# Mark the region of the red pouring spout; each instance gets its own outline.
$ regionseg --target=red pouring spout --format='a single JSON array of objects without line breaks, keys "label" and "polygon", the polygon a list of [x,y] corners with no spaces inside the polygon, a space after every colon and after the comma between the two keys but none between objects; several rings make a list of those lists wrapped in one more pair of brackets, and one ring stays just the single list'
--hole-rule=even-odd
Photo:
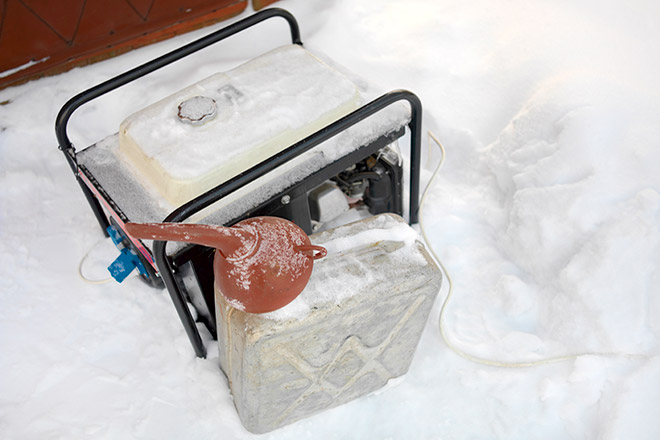
[{"label": "red pouring spout", "polygon": [[169,223],[126,223],[126,231],[134,237],[142,239],[163,240],[194,243],[214,248],[219,251],[225,256],[230,256],[242,250],[244,252],[256,244],[257,238],[254,233],[241,228],[199,224]]},{"label": "red pouring spout", "polygon": [[308,237],[301,228],[287,220],[275,217],[254,217],[242,221],[231,227],[208,225],[172,223],[126,223],[126,231],[135,238],[188,242],[215,248],[214,273],[216,290],[221,293],[232,306],[250,313],[265,313],[279,309],[295,299],[305,287],[312,273],[313,260],[322,258],[327,252],[325,248],[311,244]]}]

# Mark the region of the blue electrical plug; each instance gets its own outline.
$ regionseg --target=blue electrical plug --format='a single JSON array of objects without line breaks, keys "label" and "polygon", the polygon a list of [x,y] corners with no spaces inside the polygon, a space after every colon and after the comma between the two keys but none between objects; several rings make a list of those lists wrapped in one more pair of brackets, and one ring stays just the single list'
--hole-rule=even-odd
[{"label": "blue electrical plug", "polygon": [[121,233],[119,227],[112,225],[106,229],[109,235],[116,247],[120,250],[120,255],[107,267],[112,277],[119,283],[123,282],[133,270],[137,269],[143,275],[149,276],[138,255],[131,249],[124,244],[124,238]]}]

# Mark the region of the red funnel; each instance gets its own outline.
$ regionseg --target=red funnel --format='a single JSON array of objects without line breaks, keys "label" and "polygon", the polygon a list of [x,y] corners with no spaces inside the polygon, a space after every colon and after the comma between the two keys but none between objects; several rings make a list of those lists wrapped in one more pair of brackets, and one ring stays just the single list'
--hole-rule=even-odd
[{"label": "red funnel", "polygon": [[214,273],[216,287],[232,306],[251,313],[263,313],[276,310],[286,305],[298,296],[307,284],[313,268],[313,260],[321,258],[327,253],[325,248],[312,245],[303,230],[290,221],[275,217],[254,217],[242,221],[231,227],[194,224],[168,223],[126,223],[126,231],[135,238],[188,242],[216,248],[214,263]]}]

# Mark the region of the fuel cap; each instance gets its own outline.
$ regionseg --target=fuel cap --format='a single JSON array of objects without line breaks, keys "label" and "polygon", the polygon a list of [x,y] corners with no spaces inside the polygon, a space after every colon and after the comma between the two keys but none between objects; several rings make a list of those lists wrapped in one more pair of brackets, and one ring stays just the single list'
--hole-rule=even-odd
[{"label": "fuel cap", "polygon": [[217,109],[217,105],[215,100],[211,98],[203,96],[195,96],[180,103],[178,107],[178,113],[177,115],[180,121],[194,125],[200,125],[212,119],[216,116]]}]

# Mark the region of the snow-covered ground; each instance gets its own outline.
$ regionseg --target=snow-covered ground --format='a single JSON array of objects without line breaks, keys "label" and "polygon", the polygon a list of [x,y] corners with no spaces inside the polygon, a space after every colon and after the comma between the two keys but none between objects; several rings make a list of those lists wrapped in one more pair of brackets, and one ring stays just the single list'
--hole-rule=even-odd
[{"label": "snow-covered ground", "polygon": [[[447,285],[436,302],[408,375],[379,392],[273,432],[260,438],[361,438],[654,439],[660,431],[660,187],[660,3],[653,1],[437,1],[284,0],[277,5],[292,11],[301,24],[303,42],[387,89],[408,88],[420,96],[425,106],[424,129],[433,131],[447,147],[447,160],[428,197],[424,215],[431,243],[453,277],[455,289],[442,323],[452,345],[472,356],[511,363],[580,354],[564,361],[523,368],[485,366],[457,356],[441,339],[437,321]],[[151,289],[135,278],[121,284],[88,285],[76,275],[78,262],[91,247],[87,268],[101,267],[115,252],[105,240],[56,144],[53,127],[58,109],[73,95],[131,67],[207,33],[206,29],[64,74],[0,91],[0,437],[4,439],[253,438],[240,424],[216,358],[196,359],[166,292]],[[289,40],[283,22],[272,21],[82,108],[72,117],[69,134],[79,149],[115,131],[124,116],[190,83],[231,67]],[[425,182],[439,157],[433,146],[425,147]]]}]

